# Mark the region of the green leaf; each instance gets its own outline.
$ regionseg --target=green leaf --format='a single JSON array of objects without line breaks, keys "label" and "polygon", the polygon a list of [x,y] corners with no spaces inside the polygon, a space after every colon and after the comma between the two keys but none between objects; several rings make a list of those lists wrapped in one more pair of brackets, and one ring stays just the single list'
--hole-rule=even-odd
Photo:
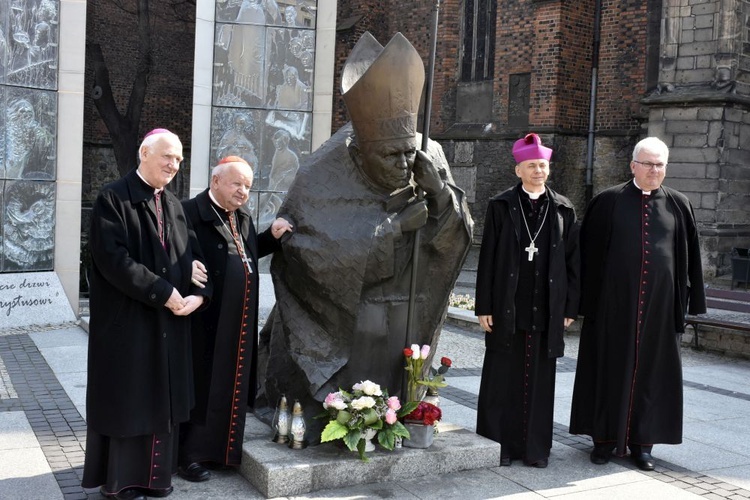
[{"label": "green leaf", "polygon": [[365,455],[365,448],[366,444],[364,439],[362,439],[358,441],[357,445],[357,449],[359,453],[360,459],[364,461],[365,462],[369,462],[369,458]]},{"label": "green leaf", "polygon": [[396,436],[391,428],[388,428],[378,433],[378,441],[380,445],[384,448],[388,450],[393,450],[395,446],[395,440]]},{"label": "green leaf", "polygon": [[394,423],[391,429],[394,436],[399,436],[403,438],[410,439],[410,434],[408,430],[401,422],[397,421],[398,422]]},{"label": "green leaf", "polygon": [[359,443],[361,439],[361,433],[359,429],[353,429],[343,437],[343,441],[350,451],[356,451]]},{"label": "green leaf", "polygon": [[331,420],[326,426],[321,434],[321,442],[327,442],[342,438],[347,435],[349,431],[346,426],[341,424],[335,420]]},{"label": "green leaf", "polygon": [[336,421],[341,424],[344,425],[348,422],[351,417],[351,413],[345,410],[339,410],[337,415],[336,417]]},{"label": "green leaf", "polygon": [[364,422],[366,426],[372,426],[375,422],[379,420],[379,416],[375,410],[370,407],[363,412],[364,416]]},{"label": "green leaf", "polygon": [[401,408],[397,413],[397,417],[401,418],[410,413],[416,409],[418,405],[418,402],[413,401],[409,401],[409,402],[404,403]]}]

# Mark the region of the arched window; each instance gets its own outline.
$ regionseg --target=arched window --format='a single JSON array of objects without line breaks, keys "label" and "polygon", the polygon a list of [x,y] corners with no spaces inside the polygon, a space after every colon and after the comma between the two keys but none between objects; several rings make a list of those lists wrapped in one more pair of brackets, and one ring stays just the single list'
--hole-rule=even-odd
[{"label": "arched window", "polygon": [[461,81],[466,82],[492,80],[494,72],[494,59],[496,8],[497,0],[464,0],[463,25],[461,60]]}]

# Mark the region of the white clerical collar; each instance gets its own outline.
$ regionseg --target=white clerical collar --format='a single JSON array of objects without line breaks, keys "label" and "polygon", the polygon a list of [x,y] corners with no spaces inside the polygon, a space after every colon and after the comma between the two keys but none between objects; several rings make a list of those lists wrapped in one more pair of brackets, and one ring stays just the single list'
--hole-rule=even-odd
[{"label": "white clerical collar", "polygon": [[651,191],[647,191],[642,189],[637,183],[634,178],[633,181],[633,182],[636,187],[640,190],[641,190],[643,195],[650,195],[651,193]]},{"label": "white clerical collar", "polygon": [[528,195],[531,200],[536,200],[540,198],[546,191],[546,187],[544,188],[542,192],[537,193],[533,193],[526,190],[524,186],[522,184],[522,190]]},{"label": "white clerical collar", "polygon": [[162,193],[161,192],[165,189],[163,188],[157,189],[148,182],[141,173],[139,169],[136,169],[136,172],[140,179],[150,187],[154,189],[154,194]]},{"label": "white clerical collar", "polygon": [[216,199],[210,189],[209,189],[208,193],[211,200],[215,205],[221,208],[226,212],[229,212],[229,210],[226,210]]}]

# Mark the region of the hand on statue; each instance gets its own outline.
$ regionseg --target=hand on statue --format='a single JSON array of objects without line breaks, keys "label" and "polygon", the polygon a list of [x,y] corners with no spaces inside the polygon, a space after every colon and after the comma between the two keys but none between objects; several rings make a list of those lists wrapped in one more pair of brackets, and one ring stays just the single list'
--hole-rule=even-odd
[{"label": "hand on statue", "polygon": [[293,230],[293,225],[284,218],[280,217],[275,219],[271,226],[272,235],[275,239],[279,239],[287,232],[291,233]]},{"label": "hand on statue", "polygon": [[203,304],[204,298],[203,296],[190,295],[186,297],[185,296],[184,301],[185,305],[181,308],[177,310],[173,310],[173,314],[177,316],[186,316],[190,314],[200,307]]},{"label": "hand on statue", "polygon": [[205,284],[208,280],[207,269],[203,263],[195,259],[192,264],[192,268],[191,281],[194,285],[200,288],[205,288]]},{"label": "hand on statue", "polygon": [[478,317],[480,325],[486,333],[491,333],[492,331],[493,323],[493,319],[491,315],[479,315]]},{"label": "hand on statue", "polygon": [[424,226],[428,218],[428,211],[426,202],[423,200],[406,207],[403,211],[396,215],[394,221],[399,224],[401,233],[405,232],[414,231]]},{"label": "hand on statue", "polygon": [[445,185],[431,159],[425,152],[417,150],[413,168],[414,180],[420,188],[424,190],[426,196],[435,197],[444,189]]}]

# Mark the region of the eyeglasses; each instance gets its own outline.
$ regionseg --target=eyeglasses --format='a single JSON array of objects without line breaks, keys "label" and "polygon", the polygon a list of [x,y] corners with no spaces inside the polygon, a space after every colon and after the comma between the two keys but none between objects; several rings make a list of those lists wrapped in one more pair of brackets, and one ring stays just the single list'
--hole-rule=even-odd
[{"label": "eyeglasses", "polygon": [[662,170],[666,169],[667,164],[662,163],[658,163],[646,162],[635,160],[631,160],[635,163],[639,164],[643,166],[647,169],[655,168],[657,170]]}]

